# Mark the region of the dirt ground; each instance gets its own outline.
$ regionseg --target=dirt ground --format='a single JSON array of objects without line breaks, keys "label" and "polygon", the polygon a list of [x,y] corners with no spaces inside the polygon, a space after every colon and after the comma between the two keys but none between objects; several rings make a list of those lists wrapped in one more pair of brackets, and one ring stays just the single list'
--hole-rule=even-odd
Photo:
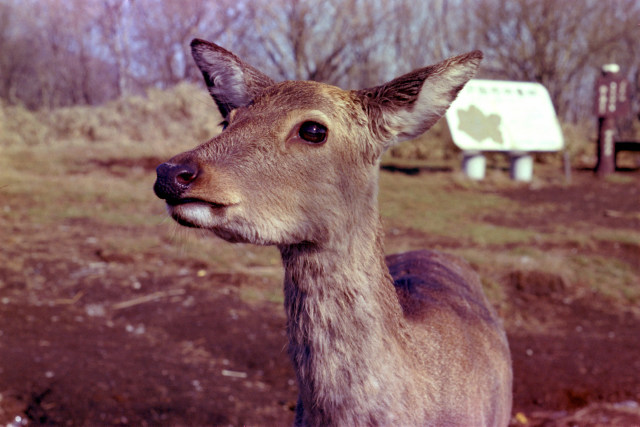
[{"label": "dirt ground", "polygon": [[[0,397],[0,425],[290,425],[296,398],[295,378],[286,356],[283,311],[278,302],[248,302],[240,296],[244,286],[261,286],[254,275],[218,273],[195,261],[186,265],[151,252],[128,257],[103,246],[99,237],[136,234],[136,226],[109,226],[87,219],[75,219],[53,227],[0,220]],[[511,301],[511,309],[502,313],[508,332],[515,374],[513,425],[573,426],[640,425],[640,313],[635,306],[614,304],[590,294],[572,295],[563,279],[543,271],[511,271],[500,280]],[[603,223],[628,229],[640,227],[640,171],[625,172],[632,180],[616,181],[596,180],[590,171],[574,171],[572,185],[552,184],[527,192],[508,187],[498,192],[530,208],[530,215],[485,218],[487,222],[538,229],[581,220],[587,227]],[[640,275],[640,243],[590,246],[592,253],[614,254]],[[430,239],[415,233],[390,233],[389,239]],[[533,325],[522,326],[512,315],[516,310],[520,318],[546,325],[540,333]],[[545,206],[545,215],[539,215],[539,206]]]}]

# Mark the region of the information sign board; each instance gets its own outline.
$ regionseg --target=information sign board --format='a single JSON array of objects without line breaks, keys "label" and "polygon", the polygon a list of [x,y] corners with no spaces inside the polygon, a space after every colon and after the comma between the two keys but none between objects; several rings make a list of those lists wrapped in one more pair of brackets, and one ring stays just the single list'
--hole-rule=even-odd
[{"label": "information sign board", "polygon": [[559,151],[564,147],[563,135],[549,94],[545,87],[537,83],[471,79],[461,91],[447,112],[446,117],[454,142],[462,151],[546,152]]}]

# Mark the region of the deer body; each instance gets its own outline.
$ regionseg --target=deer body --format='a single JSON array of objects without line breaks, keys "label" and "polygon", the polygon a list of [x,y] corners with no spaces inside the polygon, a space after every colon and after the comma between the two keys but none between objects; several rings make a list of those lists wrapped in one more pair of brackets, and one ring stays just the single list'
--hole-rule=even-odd
[{"label": "deer body", "polygon": [[278,246],[285,269],[284,291],[290,354],[300,389],[295,425],[508,425],[511,406],[511,363],[504,330],[483,294],[478,277],[463,261],[440,253],[424,251],[384,257],[382,229],[377,208],[377,186],[380,156],[392,144],[423,132],[441,117],[459,90],[473,74],[482,56],[475,52],[411,73],[379,87],[360,91],[348,91],[315,82],[275,82],[216,45],[195,39],[192,43],[193,55],[225,120],[225,130],[212,140],[159,166],[155,192],[166,201],[171,215],[182,225],[209,229],[228,241]]}]

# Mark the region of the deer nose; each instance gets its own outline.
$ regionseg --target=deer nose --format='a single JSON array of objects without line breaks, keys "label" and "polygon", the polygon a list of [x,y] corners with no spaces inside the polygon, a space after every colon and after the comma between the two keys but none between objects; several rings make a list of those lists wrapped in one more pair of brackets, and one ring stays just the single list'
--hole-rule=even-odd
[{"label": "deer nose", "polygon": [[175,165],[170,163],[164,163],[156,168],[157,178],[154,187],[154,192],[159,198],[167,200],[168,202],[178,200],[181,196],[190,186],[195,180],[198,174],[198,169],[196,165],[192,164],[179,164]]}]

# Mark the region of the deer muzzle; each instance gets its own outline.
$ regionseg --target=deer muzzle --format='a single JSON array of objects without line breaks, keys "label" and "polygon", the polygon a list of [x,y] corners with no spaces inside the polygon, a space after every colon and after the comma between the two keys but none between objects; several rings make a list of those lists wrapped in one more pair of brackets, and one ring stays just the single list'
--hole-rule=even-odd
[{"label": "deer muzzle", "polygon": [[157,178],[154,187],[155,194],[160,198],[165,200],[168,204],[173,205],[183,203],[182,199],[198,176],[199,170],[197,166],[193,164],[178,164],[164,163],[156,168]]}]

